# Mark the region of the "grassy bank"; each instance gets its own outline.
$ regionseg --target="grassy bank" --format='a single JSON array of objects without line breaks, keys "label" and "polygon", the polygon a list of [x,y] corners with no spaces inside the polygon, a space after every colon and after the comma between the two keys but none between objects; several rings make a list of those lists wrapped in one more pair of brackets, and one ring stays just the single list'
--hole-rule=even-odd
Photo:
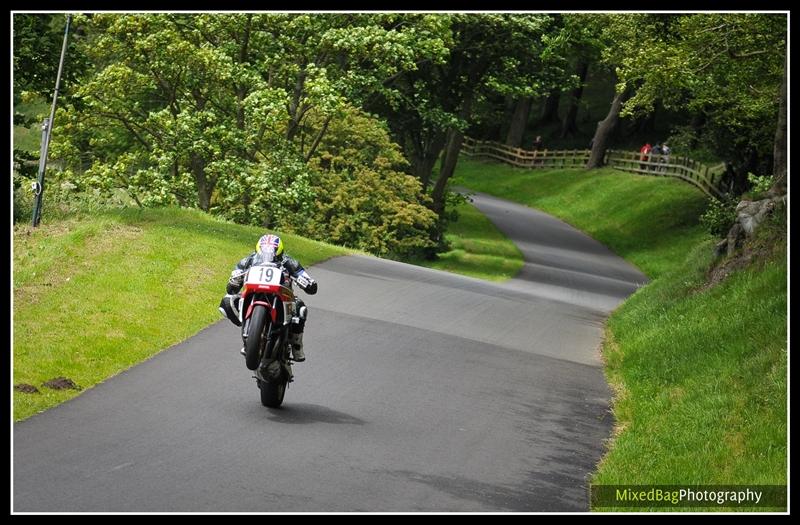
[{"label": "grassy bank", "polygon": [[[615,393],[613,407],[616,423],[608,451],[591,480],[593,484],[785,484],[787,475],[787,274],[785,222],[773,221],[747,249],[760,255],[715,285],[709,283],[709,272],[715,263],[712,253],[714,240],[698,225],[705,203],[702,193],[687,184],[673,179],[638,176],[610,170],[525,170],[461,159],[454,183],[544,210],[585,231],[643,270],[653,281],[630,297],[608,320],[603,348],[606,376]],[[594,510],[660,510],[664,508],[626,507]]]},{"label": "grassy bank", "polygon": [[[55,390],[42,386],[45,381],[64,376],[84,390],[189,337],[220,318],[217,306],[234,263],[252,250],[263,229],[222,222],[195,210],[165,209],[127,209],[45,223],[34,231],[26,224],[15,226],[13,242],[13,355],[14,385],[25,384],[36,387],[39,393],[14,392],[14,417],[17,421],[80,394],[77,389]],[[347,252],[340,248],[285,234],[286,251],[307,265]],[[174,301],[174,293],[181,294],[181,301]]]},{"label": "grassy bank", "polygon": [[706,206],[705,197],[700,191],[688,184],[675,179],[634,175],[611,169],[602,169],[589,172],[583,169],[545,170],[529,170],[493,163],[476,161],[462,157],[459,161],[454,179],[454,184],[501,197],[544,211],[558,217],[590,235],[639,268],[651,278],[656,278],[682,261],[693,246],[708,236],[697,221]]},{"label": "grassy bank", "polygon": [[712,243],[699,243],[682,264],[633,296],[609,318],[603,352],[608,380],[616,392],[614,413],[617,422],[616,437],[593,479],[595,485],[635,484],[782,485],[787,482],[787,269],[785,237],[774,237],[758,262],[734,273],[714,287],[708,287],[707,273],[711,262]]},{"label": "grassy bank", "polygon": [[451,246],[449,251],[441,254],[436,261],[414,261],[419,265],[488,280],[501,281],[511,278],[519,271],[523,264],[522,254],[513,242],[500,232],[489,219],[469,203],[463,203],[457,207],[458,220],[450,225],[446,237]]}]

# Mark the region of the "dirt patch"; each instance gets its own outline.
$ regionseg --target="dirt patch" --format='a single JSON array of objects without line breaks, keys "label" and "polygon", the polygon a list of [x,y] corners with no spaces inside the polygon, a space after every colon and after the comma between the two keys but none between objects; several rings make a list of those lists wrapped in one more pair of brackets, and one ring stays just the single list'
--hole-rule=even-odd
[{"label": "dirt patch", "polygon": [[14,385],[14,390],[20,392],[29,394],[40,393],[40,392],[35,386],[28,384],[23,383]]},{"label": "dirt patch", "polygon": [[725,280],[728,276],[737,271],[746,268],[751,265],[753,261],[761,257],[756,251],[746,249],[741,252],[725,260],[721,263],[711,268],[708,272],[706,282],[698,291],[703,292],[715,286]]},{"label": "dirt patch", "polygon": [[708,270],[705,284],[695,290],[697,292],[704,292],[724,281],[729,276],[735,272],[745,269],[753,265],[762,266],[780,251],[786,249],[785,241],[786,237],[785,233],[780,230],[773,229],[753,238],[746,240],[741,247],[732,256],[724,258]]},{"label": "dirt patch", "polygon": [[62,376],[55,378],[43,383],[43,386],[56,390],[64,390],[68,389],[81,390],[81,388],[77,385],[70,379]]}]

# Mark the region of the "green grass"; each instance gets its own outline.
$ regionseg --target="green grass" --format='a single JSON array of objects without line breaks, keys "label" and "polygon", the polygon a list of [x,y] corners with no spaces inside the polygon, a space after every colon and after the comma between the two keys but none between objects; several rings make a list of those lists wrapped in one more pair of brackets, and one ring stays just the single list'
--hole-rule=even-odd
[{"label": "green grass", "polygon": [[[785,223],[775,220],[751,243],[762,256],[712,287],[707,283],[715,241],[699,227],[698,218],[705,206],[702,193],[677,180],[624,174],[610,169],[533,171],[460,159],[455,183],[544,210],[588,233],[643,270],[653,281],[639,290],[608,318],[603,346],[606,376],[615,393],[612,404],[616,423],[607,451],[590,483],[597,485],[785,484],[787,479],[787,251]],[[670,510],[665,508],[630,507],[602,508],[594,510]]]},{"label": "green grass", "polygon": [[718,285],[705,290],[706,270],[710,264],[712,243],[700,243],[681,266],[634,295],[610,317],[603,351],[608,379],[617,392],[613,410],[617,423],[616,436],[591,483],[601,485],[628,484],[742,484],[785,485],[787,480],[787,272],[785,243],[776,242],[774,254],[761,263],[735,273]]},{"label": "green grass", "polygon": [[523,265],[522,255],[516,245],[497,229],[492,222],[473,206],[467,203],[463,203],[457,207],[458,220],[451,224],[445,238],[450,242],[451,250],[441,254],[436,261],[416,261],[416,264],[428,267],[493,281],[502,281],[513,277]]},{"label": "green grass", "polygon": [[650,278],[656,278],[683,260],[692,247],[709,236],[699,224],[699,216],[705,209],[707,200],[704,195],[691,185],[674,179],[635,175],[607,168],[589,171],[584,169],[542,170],[521,169],[495,163],[477,161],[461,157],[452,183],[520,203],[554,215],[590,235],[639,268]]},{"label": "green grass", "polygon": [[[198,211],[165,208],[161,209],[127,209],[44,224],[35,230],[26,225],[15,226],[13,242],[13,367],[15,384],[25,383],[37,387],[41,393],[14,392],[14,419],[21,420],[80,394],[75,390],[50,390],[41,384],[60,375],[69,378],[84,390],[180,342],[220,318],[217,306],[234,263],[252,250],[263,229],[222,222]],[[347,252],[347,250],[285,233],[287,251],[307,265]]]}]

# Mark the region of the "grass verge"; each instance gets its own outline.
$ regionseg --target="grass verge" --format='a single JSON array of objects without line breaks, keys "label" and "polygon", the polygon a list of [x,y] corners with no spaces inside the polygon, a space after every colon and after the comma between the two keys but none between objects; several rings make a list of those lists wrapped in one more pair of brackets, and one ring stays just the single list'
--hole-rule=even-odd
[{"label": "grass verge", "polygon": [[[179,342],[220,318],[217,306],[234,263],[251,251],[263,229],[222,222],[198,211],[171,208],[138,210],[132,208],[48,223],[34,230],[26,225],[15,226],[13,242],[13,369],[15,385],[26,384],[38,388],[38,393],[14,392],[14,420],[21,420],[80,394],[78,389],[53,390],[42,385],[61,376],[85,390]],[[286,250],[307,266],[336,255],[349,253],[344,249],[285,233]],[[174,301],[174,293],[182,294],[180,301]]]},{"label": "grass verge", "polygon": [[472,205],[468,203],[462,203],[456,209],[459,219],[450,225],[446,237],[451,246],[451,251],[440,254],[438,259],[434,261],[421,260],[413,263],[423,266],[492,281],[501,281],[509,279],[515,275],[523,265],[522,255],[516,245],[497,229],[494,224]]},{"label": "grass verge", "polygon": [[[573,224],[641,268],[653,281],[639,290],[608,318],[603,349],[606,376],[615,393],[612,406],[616,424],[607,452],[590,481],[594,485],[785,485],[787,481],[787,237],[785,216],[774,218],[744,250],[761,252],[747,265],[712,260],[714,241],[697,223],[705,204],[701,193],[681,181],[632,175],[610,170],[562,170],[534,171],[460,159],[455,183],[541,209]],[[711,269],[723,264],[738,269],[713,286],[709,284]],[[637,507],[600,507],[592,510],[615,511],[664,511],[670,508],[645,506]],[[699,511],[736,509],[707,507],[675,509]]]}]

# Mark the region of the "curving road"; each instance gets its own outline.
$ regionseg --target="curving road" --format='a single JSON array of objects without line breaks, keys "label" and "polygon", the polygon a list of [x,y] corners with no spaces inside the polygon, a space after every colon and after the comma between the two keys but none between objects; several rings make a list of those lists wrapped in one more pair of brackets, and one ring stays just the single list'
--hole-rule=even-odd
[{"label": "curving road", "polygon": [[295,377],[281,409],[262,408],[256,386],[238,351],[238,329],[226,321],[217,322],[190,339],[48,411],[13,425],[13,512],[496,512],[587,511],[588,503],[587,477],[594,469],[612,425],[607,387],[599,358],[603,321],[611,310],[647,279],[590,237],[543,213],[480,194],[474,203],[520,246],[527,263],[516,278],[501,285],[366,256],[338,257],[310,269],[320,283],[320,292],[307,300],[310,310],[306,341],[307,362],[295,366]]}]

